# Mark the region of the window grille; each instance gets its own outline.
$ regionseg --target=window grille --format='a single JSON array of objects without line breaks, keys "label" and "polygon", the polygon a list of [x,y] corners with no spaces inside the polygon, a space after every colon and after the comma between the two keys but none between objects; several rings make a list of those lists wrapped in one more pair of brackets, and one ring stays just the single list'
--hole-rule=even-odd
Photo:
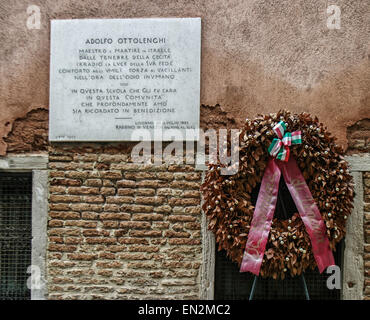
[{"label": "window grille", "polygon": [[[254,279],[254,275],[248,272],[240,273],[238,266],[226,257],[225,251],[217,251],[216,245],[216,261],[215,284],[215,299],[226,300],[248,300]],[[292,277],[288,276],[283,280],[276,280],[269,278],[258,277],[253,299],[255,300],[294,299],[305,299],[305,296],[303,287],[301,277]],[[317,268],[314,270],[307,270],[304,274],[311,300],[335,300],[340,299],[340,290],[335,289],[331,290],[327,288],[326,281],[329,275],[325,273],[320,274]],[[298,211],[282,177],[279,186],[279,192],[280,196],[278,199],[275,211],[274,216],[280,219],[285,219],[282,204],[280,200],[284,201],[284,205],[288,218]],[[341,267],[342,263],[343,241],[338,244],[337,249],[333,254],[337,265]],[[252,202],[256,203],[260,185],[252,192]]]},{"label": "window grille", "polygon": [[1,172],[0,175],[0,300],[23,300],[30,299],[31,293],[27,286],[27,280],[30,274],[27,274],[27,269],[31,264],[32,219],[32,173],[15,173]]}]

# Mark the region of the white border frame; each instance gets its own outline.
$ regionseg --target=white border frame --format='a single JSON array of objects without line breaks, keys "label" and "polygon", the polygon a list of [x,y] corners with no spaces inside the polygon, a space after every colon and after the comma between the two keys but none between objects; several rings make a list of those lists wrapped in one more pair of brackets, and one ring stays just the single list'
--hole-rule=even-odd
[{"label": "white border frame", "polygon": [[[35,155],[29,154],[31,155],[13,155],[0,158],[0,171],[13,172],[32,172],[32,243],[31,264],[34,266],[39,267],[41,279],[41,289],[31,289],[31,300],[45,300],[47,295],[46,274],[46,261],[47,239],[48,196],[48,173],[47,169],[48,161],[48,156],[39,154]],[[32,276],[37,276],[37,274],[33,272]]]}]

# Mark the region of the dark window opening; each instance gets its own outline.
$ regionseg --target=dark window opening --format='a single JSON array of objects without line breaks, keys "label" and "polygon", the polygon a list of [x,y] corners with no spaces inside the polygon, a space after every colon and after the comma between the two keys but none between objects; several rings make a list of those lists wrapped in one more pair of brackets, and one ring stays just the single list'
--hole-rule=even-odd
[{"label": "dark window opening", "polygon": [[31,293],[27,286],[27,280],[30,274],[27,274],[27,269],[31,264],[32,218],[32,173],[8,173],[1,172],[0,175],[0,300],[27,300],[31,298]]},{"label": "dark window opening", "polygon": [[[248,300],[254,279],[254,275],[248,272],[240,273],[237,265],[227,258],[225,252],[216,250],[215,294],[215,299],[226,300]],[[269,278],[258,277],[258,279],[254,294],[254,300],[294,299],[305,299],[305,295],[300,276],[294,277],[287,276],[284,280],[276,280]],[[327,288],[326,281],[329,275],[325,273],[320,274],[317,268],[314,270],[307,270],[304,274],[306,281],[310,299],[315,300],[336,300],[340,299],[340,290],[335,289],[331,290]],[[296,206],[282,177],[279,186],[279,195],[274,215],[279,219],[286,219],[292,216],[297,211]],[[337,250],[333,253],[336,264],[341,267],[342,263],[342,253],[344,245],[342,240],[337,246]],[[252,201],[255,205],[257,199],[259,186],[252,191]]]}]

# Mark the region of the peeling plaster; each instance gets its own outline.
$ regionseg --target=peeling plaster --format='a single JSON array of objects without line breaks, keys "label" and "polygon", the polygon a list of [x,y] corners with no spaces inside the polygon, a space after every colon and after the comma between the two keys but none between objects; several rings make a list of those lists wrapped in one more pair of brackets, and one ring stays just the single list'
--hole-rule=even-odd
[{"label": "peeling plaster", "polygon": [[[342,8],[342,26],[340,30],[329,30],[326,26],[326,3],[318,0],[310,1],[300,0],[293,2],[281,0],[273,1],[251,1],[235,0],[226,2],[221,0],[208,0],[200,2],[176,1],[128,1],[112,0],[108,7],[105,1],[87,0],[83,2],[68,0],[56,3],[52,0],[36,1],[32,3],[41,7],[41,30],[30,30],[26,28],[26,9],[29,4],[26,0],[17,0],[1,4],[0,17],[0,53],[1,57],[0,66],[1,75],[0,92],[0,154],[6,153],[6,145],[3,140],[11,130],[14,120],[25,115],[31,110],[48,105],[49,79],[49,31],[50,19],[86,18],[178,17],[202,17],[201,105],[221,105],[227,117],[234,120],[237,127],[247,118],[253,118],[259,113],[268,113],[286,109],[296,112],[306,111],[319,118],[338,139],[340,145],[347,147],[346,129],[361,119],[368,117],[370,112],[370,16],[366,1],[348,0],[338,0],[336,4]],[[200,120],[206,123],[214,116],[209,112]]]}]

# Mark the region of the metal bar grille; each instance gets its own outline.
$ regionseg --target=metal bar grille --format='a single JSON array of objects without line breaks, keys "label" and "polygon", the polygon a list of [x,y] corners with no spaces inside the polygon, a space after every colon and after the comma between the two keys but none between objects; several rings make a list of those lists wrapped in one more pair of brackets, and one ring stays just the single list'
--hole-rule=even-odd
[{"label": "metal bar grille", "polygon": [[[215,299],[226,300],[248,300],[253,283],[254,275],[250,273],[240,273],[237,265],[228,259],[224,251],[216,252],[215,294]],[[266,279],[259,277],[254,295],[253,300],[273,300],[277,299],[282,300],[288,299],[289,300],[306,299],[300,277],[288,277],[283,280]],[[329,290],[326,286],[326,280],[329,275],[324,273],[322,274],[316,269],[305,272],[305,277],[310,297],[313,300],[336,300],[340,299],[340,290]],[[341,253],[339,247],[334,254],[336,265],[340,265]]]},{"label": "metal bar grille", "polygon": [[27,269],[31,264],[32,218],[32,173],[7,173],[1,172],[0,175],[0,300],[23,300],[30,299],[31,292],[27,287],[27,279],[30,275],[27,274]]},{"label": "metal bar grille", "polygon": [[[248,300],[254,279],[254,275],[250,273],[240,273],[237,265],[229,260],[224,251],[216,252],[215,292],[215,299]],[[255,300],[294,299],[306,299],[300,277],[288,277],[283,280],[264,279],[259,276],[253,299]],[[340,290],[329,290],[326,286],[326,280],[329,275],[324,273],[320,274],[317,268],[314,270],[305,271],[305,277],[307,284],[310,299],[315,300],[335,300],[340,299]],[[275,211],[274,216],[280,219],[285,219],[298,211],[282,177],[279,186],[279,196]],[[342,254],[343,242],[340,242],[336,250],[333,254],[335,259],[336,265],[342,266]],[[260,185],[251,192],[252,203],[256,203]]]}]

